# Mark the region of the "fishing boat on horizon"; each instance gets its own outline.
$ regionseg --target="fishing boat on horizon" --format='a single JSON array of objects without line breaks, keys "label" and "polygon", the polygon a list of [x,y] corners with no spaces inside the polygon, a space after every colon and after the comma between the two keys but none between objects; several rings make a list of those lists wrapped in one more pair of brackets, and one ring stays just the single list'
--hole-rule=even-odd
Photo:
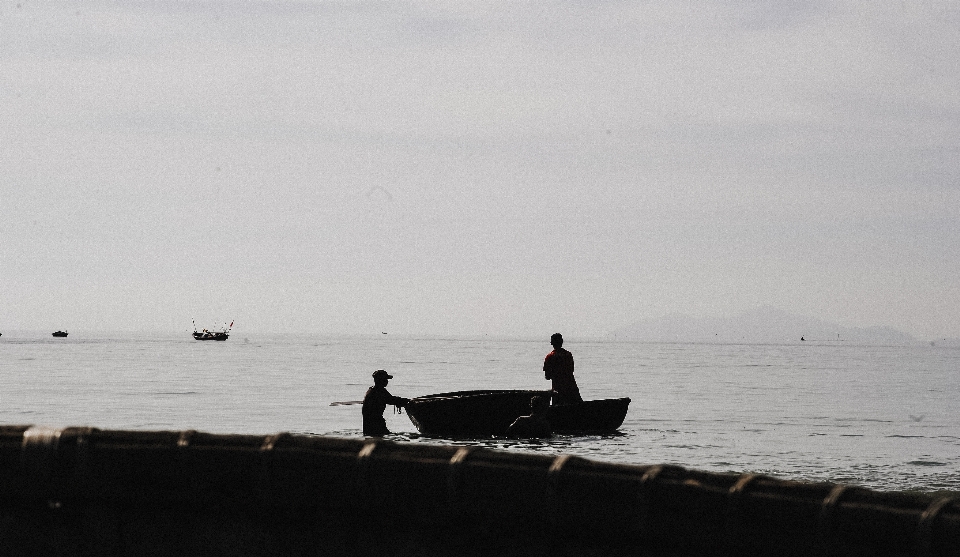
[{"label": "fishing boat on horizon", "polygon": [[68,336],[68,332],[60,330],[57,331],[52,333],[53,338],[54,337],[59,337],[64,338]]},{"label": "fishing boat on horizon", "polygon": [[228,339],[230,330],[232,330],[233,322],[231,322],[229,326],[224,328],[222,331],[211,331],[207,329],[198,332],[194,321],[194,329],[193,336],[195,340],[205,340],[224,341]]}]

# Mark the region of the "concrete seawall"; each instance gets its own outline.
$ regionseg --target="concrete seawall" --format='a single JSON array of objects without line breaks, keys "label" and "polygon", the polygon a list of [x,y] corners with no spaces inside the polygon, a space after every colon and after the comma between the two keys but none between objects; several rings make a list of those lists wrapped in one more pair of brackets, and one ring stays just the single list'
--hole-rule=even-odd
[{"label": "concrete seawall", "polygon": [[509,453],[462,447],[282,434],[267,436],[207,434],[193,431],[154,432],[0,426],[0,555],[228,555],[232,556],[301,555],[631,555],[654,556],[705,555],[929,555],[960,556],[960,503],[921,495],[878,492],[840,485],[793,482],[759,476],[708,473],[674,467],[610,464],[572,457]]}]

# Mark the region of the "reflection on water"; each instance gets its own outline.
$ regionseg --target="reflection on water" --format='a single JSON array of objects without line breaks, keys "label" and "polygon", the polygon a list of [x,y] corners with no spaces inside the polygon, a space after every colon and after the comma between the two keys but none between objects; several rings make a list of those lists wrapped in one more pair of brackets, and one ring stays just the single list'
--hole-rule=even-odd
[{"label": "reflection on water", "polygon": [[470,446],[503,451],[535,453],[551,455],[592,453],[593,458],[597,458],[597,451],[602,450],[606,452],[616,439],[628,437],[623,433],[617,432],[612,434],[579,436],[573,435],[555,435],[551,438],[541,439],[515,439],[500,437],[478,438],[447,438],[422,435],[418,433],[397,433],[384,437],[384,439],[399,442],[425,443],[440,445]]}]

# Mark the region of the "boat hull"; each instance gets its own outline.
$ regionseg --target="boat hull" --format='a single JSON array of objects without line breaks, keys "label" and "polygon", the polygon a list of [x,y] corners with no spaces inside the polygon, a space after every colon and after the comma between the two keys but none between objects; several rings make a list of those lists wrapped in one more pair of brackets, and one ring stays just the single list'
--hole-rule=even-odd
[{"label": "boat hull", "polygon": [[625,397],[623,398],[586,401],[576,404],[550,406],[547,417],[554,432],[559,433],[586,433],[590,432],[607,433],[617,430],[622,424],[626,416],[630,399]]},{"label": "boat hull", "polygon": [[52,333],[52,337],[57,337],[64,338],[68,336],[68,333],[63,331],[59,331]]},{"label": "boat hull", "polygon": [[500,390],[498,391],[466,391],[429,395],[412,399],[406,407],[408,417],[421,433],[428,435],[460,437],[475,437],[502,434],[518,416],[529,414],[530,408],[530,401],[533,396],[549,396],[549,392],[526,390]]},{"label": "boat hull", "polygon": [[227,340],[229,335],[226,333],[219,332],[217,333],[200,333],[194,332],[193,337],[197,340],[204,340],[223,341]]},{"label": "boat hull", "polygon": [[[482,391],[464,391],[431,395],[412,399],[406,408],[409,419],[422,434],[446,437],[486,437],[502,435],[517,417],[530,414],[530,399],[535,396],[550,396],[551,391],[519,390],[486,390]],[[550,406],[547,417],[556,433],[610,433],[619,428],[625,417],[630,398],[588,401],[579,404]]]}]

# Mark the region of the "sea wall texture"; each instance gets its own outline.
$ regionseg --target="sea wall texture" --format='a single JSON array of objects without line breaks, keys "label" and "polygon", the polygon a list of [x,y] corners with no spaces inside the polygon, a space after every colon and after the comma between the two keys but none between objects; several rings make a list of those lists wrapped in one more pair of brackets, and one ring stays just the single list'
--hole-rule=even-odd
[{"label": "sea wall texture", "polygon": [[154,432],[0,426],[0,555],[225,555],[233,556],[314,555],[552,555],[632,555],[655,556],[704,555],[960,555],[960,509],[953,501],[924,495],[876,492],[842,485],[793,482],[759,476],[707,473],[675,467],[610,464],[578,458],[509,453],[463,447],[282,434],[265,436],[207,434],[193,431]]}]

